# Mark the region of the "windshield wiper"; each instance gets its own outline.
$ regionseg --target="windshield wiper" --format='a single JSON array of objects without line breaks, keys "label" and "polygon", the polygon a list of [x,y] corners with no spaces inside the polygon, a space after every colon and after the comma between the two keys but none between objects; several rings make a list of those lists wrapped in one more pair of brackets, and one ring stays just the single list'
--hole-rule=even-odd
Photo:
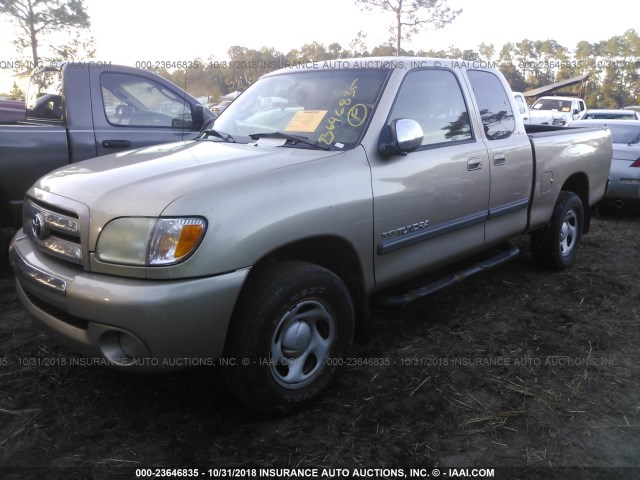
[{"label": "windshield wiper", "polygon": [[276,138],[285,139],[291,141],[293,144],[300,143],[324,150],[329,151],[331,147],[322,145],[315,141],[311,140],[307,137],[280,132],[269,132],[255,133],[248,136],[255,140],[262,138]]},{"label": "windshield wiper", "polygon": [[202,134],[205,134],[217,137],[231,143],[236,143],[235,139],[229,134],[222,132],[219,131],[212,128],[211,129],[207,129],[202,132]]}]

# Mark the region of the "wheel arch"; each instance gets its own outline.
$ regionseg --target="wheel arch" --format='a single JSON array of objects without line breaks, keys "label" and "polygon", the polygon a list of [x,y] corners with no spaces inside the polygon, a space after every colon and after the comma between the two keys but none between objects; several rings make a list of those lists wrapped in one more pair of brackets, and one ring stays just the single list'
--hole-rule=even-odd
[{"label": "wheel arch", "polygon": [[318,236],[298,240],[282,246],[266,254],[253,266],[252,271],[258,271],[264,266],[278,262],[294,260],[308,262],[324,267],[340,277],[347,287],[352,299],[355,315],[355,340],[361,343],[366,343],[370,337],[370,309],[363,266],[355,247],[345,239],[337,236]]}]

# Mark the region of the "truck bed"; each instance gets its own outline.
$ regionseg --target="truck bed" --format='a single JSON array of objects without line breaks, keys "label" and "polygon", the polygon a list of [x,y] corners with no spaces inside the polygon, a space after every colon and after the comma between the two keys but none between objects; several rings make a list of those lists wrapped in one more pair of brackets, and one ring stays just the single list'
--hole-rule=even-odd
[{"label": "truck bed", "polygon": [[571,186],[570,190],[578,192],[586,209],[596,204],[602,197],[607,186],[612,154],[610,130],[597,127],[584,127],[578,128],[544,125],[526,125],[525,128],[531,144],[534,157],[534,184],[532,188],[532,206],[530,211],[529,230],[534,230],[545,225],[551,215],[559,192]]}]

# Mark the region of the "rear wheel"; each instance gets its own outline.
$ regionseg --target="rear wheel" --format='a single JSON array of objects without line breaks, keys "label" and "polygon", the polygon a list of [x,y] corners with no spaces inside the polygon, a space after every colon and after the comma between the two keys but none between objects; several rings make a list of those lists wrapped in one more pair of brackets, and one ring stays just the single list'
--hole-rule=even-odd
[{"label": "rear wheel", "polygon": [[573,192],[561,191],[550,222],[548,226],[531,234],[531,249],[535,261],[541,265],[552,270],[564,270],[574,263],[582,236],[584,225],[584,211],[580,197]]},{"label": "rear wheel", "polygon": [[233,393],[251,407],[261,411],[286,414],[305,408],[323,395],[334,376],[341,361],[350,349],[354,326],[353,306],[348,290],[340,278],[327,269],[314,264],[291,261],[273,264],[253,273],[239,300],[227,339],[226,356],[235,365],[225,369],[225,380]]}]

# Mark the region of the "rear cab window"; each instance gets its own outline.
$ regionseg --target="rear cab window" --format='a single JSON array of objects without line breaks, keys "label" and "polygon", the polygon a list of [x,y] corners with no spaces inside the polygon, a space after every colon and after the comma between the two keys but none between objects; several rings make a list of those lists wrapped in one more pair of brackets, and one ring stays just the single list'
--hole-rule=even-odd
[{"label": "rear cab window", "polygon": [[500,79],[494,74],[490,72],[478,70],[468,70],[467,75],[478,104],[480,114],[485,134],[488,140],[496,140],[508,138],[515,131],[516,125],[515,118],[508,95]]},{"label": "rear cab window", "polygon": [[27,98],[27,118],[34,119],[62,121],[64,116],[64,101],[62,91],[62,72],[58,69],[48,69],[34,73],[31,78]]}]

